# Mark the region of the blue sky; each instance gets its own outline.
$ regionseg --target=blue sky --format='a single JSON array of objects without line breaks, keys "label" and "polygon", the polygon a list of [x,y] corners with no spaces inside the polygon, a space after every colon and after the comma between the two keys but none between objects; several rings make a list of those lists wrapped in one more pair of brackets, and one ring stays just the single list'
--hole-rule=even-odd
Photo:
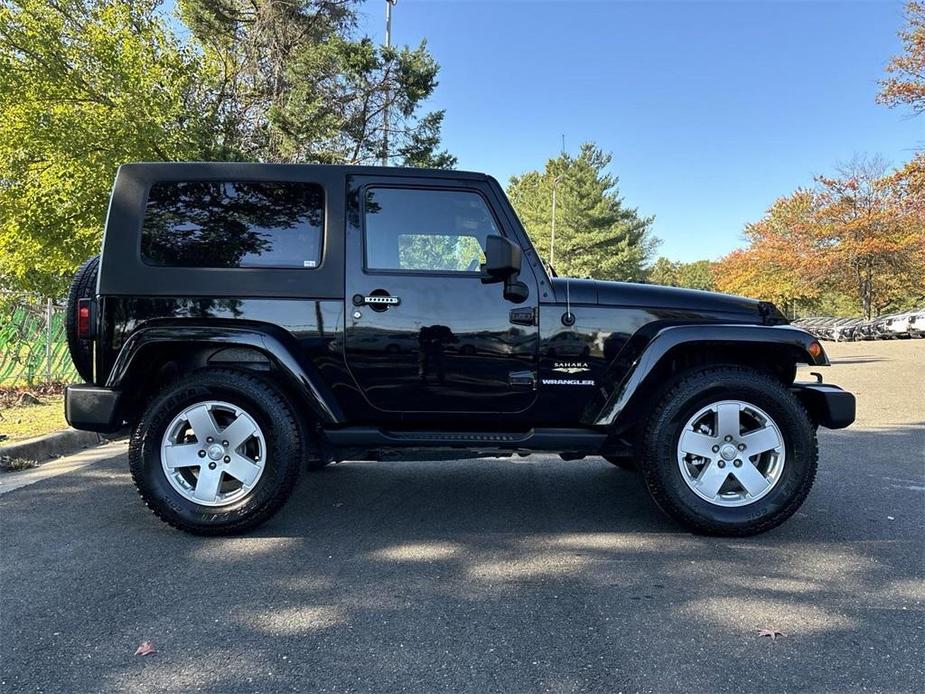
[{"label": "blue sky", "polygon": [[[889,58],[898,52],[903,3],[888,0],[860,2],[581,2],[399,0],[393,15],[393,42],[415,44],[424,37],[441,65],[440,84],[429,107],[447,109],[443,140],[462,168],[489,172],[505,185],[511,175],[540,167],[560,150],[562,133],[568,150],[574,152],[582,141],[592,140],[615,155],[612,167],[627,203],[657,217],[653,231],[662,239],[661,254],[678,261],[717,257],[741,245],[743,224],[759,218],[772,201],[857,154],[880,154],[896,166],[911,157],[914,148],[925,143],[925,120],[875,104],[877,83]],[[366,2],[360,30],[381,39],[384,28],[384,0]]]}]

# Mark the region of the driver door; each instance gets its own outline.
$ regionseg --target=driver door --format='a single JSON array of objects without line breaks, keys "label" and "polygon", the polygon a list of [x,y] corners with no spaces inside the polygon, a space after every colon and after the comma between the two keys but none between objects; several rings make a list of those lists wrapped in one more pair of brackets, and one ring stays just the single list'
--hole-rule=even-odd
[{"label": "driver door", "polygon": [[357,213],[350,217],[346,254],[346,300],[345,353],[347,366],[367,401],[377,410],[402,414],[402,419],[423,419],[432,413],[516,413],[529,407],[535,399],[534,379],[538,346],[538,326],[524,323],[522,316],[537,304],[537,291],[532,275],[520,278],[529,285],[529,297],[519,305],[505,299],[501,284],[483,284],[479,270],[488,234],[506,234],[490,204],[491,192],[479,182],[422,180],[385,176],[351,178],[351,196]]}]

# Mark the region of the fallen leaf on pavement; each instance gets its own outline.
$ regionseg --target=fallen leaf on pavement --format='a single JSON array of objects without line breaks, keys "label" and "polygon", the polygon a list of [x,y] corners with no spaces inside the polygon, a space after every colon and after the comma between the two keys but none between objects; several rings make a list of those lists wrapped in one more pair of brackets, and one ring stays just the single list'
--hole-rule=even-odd
[{"label": "fallen leaf on pavement", "polygon": [[145,656],[153,654],[157,652],[154,644],[150,641],[143,641],[138,647],[135,652],[135,656]]},{"label": "fallen leaf on pavement", "polygon": [[769,637],[773,641],[779,636],[783,637],[785,635],[783,633],[772,628],[773,629],[761,629],[758,634],[759,638],[764,637]]}]

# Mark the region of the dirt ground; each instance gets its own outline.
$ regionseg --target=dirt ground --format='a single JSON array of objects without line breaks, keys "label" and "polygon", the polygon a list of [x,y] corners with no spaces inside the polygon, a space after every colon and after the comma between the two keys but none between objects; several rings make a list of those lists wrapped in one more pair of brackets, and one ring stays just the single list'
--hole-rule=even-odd
[{"label": "dirt ground", "polygon": [[816,371],[822,374],[824,381],[838,385],[854,393],[857,398],[857,419],[854,427],[889,427],[912,424],[925,425],[925,339],[839,343],[823,342],[824,347],[832,363],[828,368],[801,368],[798,376],[798,380],[812,380],[809,371]]}]

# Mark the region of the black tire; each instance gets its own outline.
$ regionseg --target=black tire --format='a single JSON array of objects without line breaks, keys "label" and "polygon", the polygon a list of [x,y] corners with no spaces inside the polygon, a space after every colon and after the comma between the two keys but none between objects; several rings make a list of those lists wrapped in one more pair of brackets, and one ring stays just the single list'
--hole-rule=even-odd
[{"label": "black tire", "polygon": [[100,256],[96,255],[85,261],[76,272],[69,289],[65,317],[65,329],[69,353],[78,373],[85,382],[91,382],[93,378],[92,347],[90,340],[80,340],[77,335],[77,303],[79,299],[90,298],[95,296]]},{"label": "black tire", "polygon": [[[746,536],[764,532],[782,523],[800,507],[811,489],[816,473],[818,452],[815,428],[801,402],[778,380],[769,375],[741,366],[722,366],[682,375],[663,392],[645,426],[640,447],[640,468],[652,497],[663,511],[692,530],[709,535]],[[683,479],[677,460],[677,447],[684,425],[698,410],[712,403],[732,399],[756,406],[768,414],[778,426],[784,442],[786,458],[778,482],[766,495],[744,506],[730,507],[716,505],[698,496]]]},{"label": "black tire", "polygon": [[[147,505],[159,518],[178,529],[201,535],[224,535],[240,533],[258,526],[272,516],[285,502],[295,486],[302,464],[302,444],[300,430],[291,407],[272,381],[253,373],[228,369],[206,369],[196,372],[157,396],[150,404],[134,428],[130,441],[129,458],[131,473],[139,493]],[[191,404],[206,400],[221,400],[243,408],[260,427],[267,442],[263,473],[250,493],[236,503],[217,507],[197,504],[183,496],[170,484],[161,464],[160,447],[166,429],[174,417]]]},{"label": "black tire", "polygon": [[623,470],[630,471],[638,471],[638,466],[634,458],[629,457],[607,456],[602,456],[606,461]]}]

